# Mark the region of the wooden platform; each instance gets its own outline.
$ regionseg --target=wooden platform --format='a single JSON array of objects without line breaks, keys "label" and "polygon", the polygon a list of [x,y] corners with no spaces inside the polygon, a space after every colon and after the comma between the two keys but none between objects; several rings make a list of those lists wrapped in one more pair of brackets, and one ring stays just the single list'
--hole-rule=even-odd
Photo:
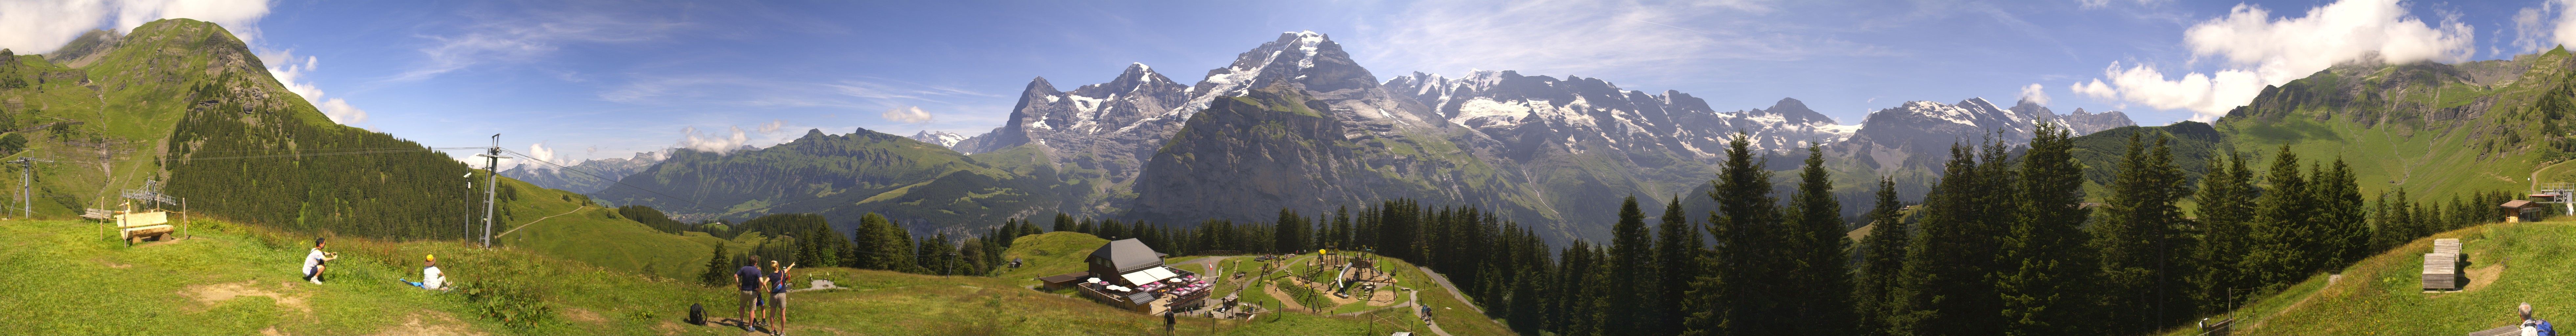
[{"label": "wooden platform", "polygon": [[2513,336],[2520,335],[2520,325],[2517,324],[2498,327],[2469,333],[2468,336]]}]

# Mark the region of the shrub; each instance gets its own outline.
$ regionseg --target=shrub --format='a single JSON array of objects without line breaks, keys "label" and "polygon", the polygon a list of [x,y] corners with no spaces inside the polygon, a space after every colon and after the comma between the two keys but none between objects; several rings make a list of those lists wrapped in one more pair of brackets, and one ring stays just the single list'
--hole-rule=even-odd
[{"label": "shrub", "polygon": [[530,286],[510,280],[462,281],[457,288],[457,292],[465,297],[470,310],[478,316],[500,322],[505,326],[520,330],[528,330],[542,321],[552,318],[553,310],[542,301],[543,294]]}]

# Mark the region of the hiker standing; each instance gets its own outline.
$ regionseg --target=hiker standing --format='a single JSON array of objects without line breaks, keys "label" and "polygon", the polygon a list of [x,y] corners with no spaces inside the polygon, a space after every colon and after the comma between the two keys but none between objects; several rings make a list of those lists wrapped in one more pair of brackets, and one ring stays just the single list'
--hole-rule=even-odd
[{"label": "hiker standing", "polygon": [[767,307],[770,311],[767,321],[771,327],[772,333],[777,334],[782,333],[784,328],[784,311],[783,306],[784,296],[789,288],[788,281],[790,277],[789,273],[797,264],[791,263],[783,267],[778,266],[778,262],[774,260],[770,264],[776,271],[771,273],[768,280],[769,294]]},{"label": "hiker standing", "polygon": [[1167,334],[1173,332],[1176,321],[1173,310],[1169,310],[1167,309],[1165,314],[1166,324],[1165,330]]},{"label": "hiker standing", "polygon": [[764,286],[765,279],[761,270],[757,265],[760,257],[753,254],[750,258],[753,264],[743,266],[736,271],[735,276],[739,292],[738,315],[743,323],[742,327],[747,331],[752,330],[751,322],[758,318],[752,314],[757,310],[758,293]]},{"label": "hiker standing", "polygon": [[302,269],[304,273],[304,279],[315,284],[322,284],[322,274],[327,268],[327,262],[337,258],[335,253],[324,252],[325,238],[317,237],[312,248],[304,259]]},{"label": "hiker standing", "polygon": [[2519,305],[2519,312],[2522,320],[2520,329],[2520,334],[2526,336],[2556,336],[2554,328],[2549,321],[2534,318],[2533,308],[2529,303],[2525,302]]}]

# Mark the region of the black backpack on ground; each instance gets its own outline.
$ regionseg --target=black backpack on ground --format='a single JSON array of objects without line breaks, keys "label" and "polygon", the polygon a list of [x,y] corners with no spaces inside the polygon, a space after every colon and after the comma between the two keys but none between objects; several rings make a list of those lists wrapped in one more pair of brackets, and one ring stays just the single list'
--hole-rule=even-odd
[{"label": "black backpack on ground", "polygon": [[686,322],[695,325],[699,325],[704,326],[707,322],[702,304],[692,304],[689,308],[689,314]]}]

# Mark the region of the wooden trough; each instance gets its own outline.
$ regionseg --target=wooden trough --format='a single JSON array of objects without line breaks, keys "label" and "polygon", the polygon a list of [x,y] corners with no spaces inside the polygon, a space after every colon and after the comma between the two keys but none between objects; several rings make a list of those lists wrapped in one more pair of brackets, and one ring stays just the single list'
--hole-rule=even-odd
[{"label": "wooden trough", "polygon": [[2437,239],[2434,243],[2433,252],[2424,255],[2422,271],[2421,275],[2423,284],[2422,288],[2427,291],[2454,291],[2459,290],[2461,281],[2459,270],[2461,244],[2459,239]]}]

